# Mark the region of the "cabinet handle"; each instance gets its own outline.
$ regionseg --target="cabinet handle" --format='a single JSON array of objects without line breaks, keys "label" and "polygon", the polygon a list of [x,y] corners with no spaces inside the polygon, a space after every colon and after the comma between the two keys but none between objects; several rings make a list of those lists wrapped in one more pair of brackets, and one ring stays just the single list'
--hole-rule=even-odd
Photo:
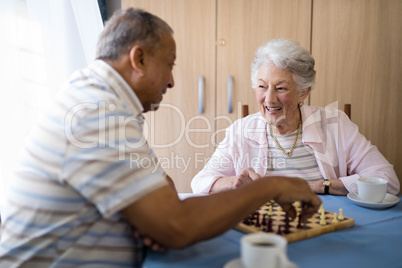
[{"label": "cabinet handle", "polygon": [[228,113],[232,113],[233,109],[232,108],[232,102],[233,86],[233,76],[228,76]]},{"label": "cabinet handle", "polygon": [[204,112],[204,103],[203,99],[204,95],[204,78],[203,76],[199,76],[198,83],[198,98],[199,110],[199,114],[203,114]]}]

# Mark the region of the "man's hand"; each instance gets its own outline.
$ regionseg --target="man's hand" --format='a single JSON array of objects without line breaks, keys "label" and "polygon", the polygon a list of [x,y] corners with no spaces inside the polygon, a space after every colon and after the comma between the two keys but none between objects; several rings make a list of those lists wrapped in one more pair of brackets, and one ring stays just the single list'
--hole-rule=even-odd
[{"label": "man's hand", "polygon": [[154,250],[163,251],[166,247],[178,249],[191,245],[197,242],[217,236],[231,228],[254,211],[268,200],[274,199],[285,211],[290,213],[290,217],[294,218],[296,213],[292,205],[296,201],[300,201],[302,205],[301,220],[306,220],[314,214],[319,208],[321,201],[311,189],[306,181],[298,178],[278,177],[266,177],[257,179],[259,176],[254,174],[252,170],[247,170],[243,175],[255,180],[236,189],[206,196],[192,197],[181,201],[171,186],[166,185],[155,190],[131,204],[122,211],[123,215],[140,231],[140,236],[144,243]]},{"label": "man's hand", "polygon": [[166,247],[165,247],[149,237],[144,236],[137,230],[133,230],[133,233],[136,238],[141,239],[145,246],[149,247],[152,251],[160,252],[164,252],[166,249]]},{"label": "man's hand", "polygon": [[274,187],[277,191],[277,195],[275,200],[291,218],[296,218],[296,211],[293,206],[293,202],[297,201],[301,201],[301,216],[302,220],[306,220],[318,211],[321,201],[315,194],[310,187],[310,186],[305,180],[298,178],[292,178],[283,178],[278,181],[278,187]]}]

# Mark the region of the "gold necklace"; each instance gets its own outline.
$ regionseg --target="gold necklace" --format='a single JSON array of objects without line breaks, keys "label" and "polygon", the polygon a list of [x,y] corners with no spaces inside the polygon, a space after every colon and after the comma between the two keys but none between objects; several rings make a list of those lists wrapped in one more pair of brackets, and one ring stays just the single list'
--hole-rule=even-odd
[{"label": "gold necklace", "polygon": [[302,122],[301,117],[298,123],[298,127],[296,137],[294,142],[289,152],[286,152],[283,147],[279,144],[279,142],[276,137],[276,135],[273,130],[271,123],[270,125],[270,133],[276,144],[279,149],[285,154],[289,157],[291,157],[292,154],[295,147],[297,143],[297,142],[301,129]]}]

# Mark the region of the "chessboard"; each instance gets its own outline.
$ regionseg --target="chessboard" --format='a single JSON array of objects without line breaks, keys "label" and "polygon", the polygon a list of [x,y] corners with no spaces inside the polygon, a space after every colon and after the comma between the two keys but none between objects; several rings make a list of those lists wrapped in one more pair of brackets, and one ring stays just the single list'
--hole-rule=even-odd
[{"label": "chessboard", "polygon": [[324,210],[321,206],[318,212],[305,222],[300,222],[300,203],[296,202],[294,206],[297,212],[297,217],[293,220],[289,218],[279,205],[272,201],[267,203],[237,225],[234,229],[235,229],[244,233],[265,232],[273,233],[281,235],[286,238],[289,243],[306,239],[328,233],[348,228],[354,226],[354,219],[343,216],[343,210],[339,208],[339,214]]}]

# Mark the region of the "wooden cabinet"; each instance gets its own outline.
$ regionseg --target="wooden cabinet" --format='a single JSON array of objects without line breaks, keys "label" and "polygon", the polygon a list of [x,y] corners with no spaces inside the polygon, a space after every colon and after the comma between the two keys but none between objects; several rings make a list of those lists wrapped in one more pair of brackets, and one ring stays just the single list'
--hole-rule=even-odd
[{"label": "wooden cabinet", "polygon": [[[142,8],[162,18],[173,28],[177,49],[177,58],[173,73],[175,86],[167,91],[158,111],[145,114],[148,127],[146,132],[148,141],[158,157],[162,166],[174,181],[179,192],[191,192],[190,185],[191,180],[198,170],[204,166],[205,161],[204,157],[208,157],[213,154],[214,149],[211,145],[211,136],[215,129],[213,118],[216,112],[215,106],[216,52],[215,42],[216,38],[216,4],[214,0],[145,0],[141,1],[133,0],[122,0],[122,8],[133,7]],[[199,112],[198,99],[198,86],[200,77],[204,78],[203,96],[204,100],[203,113]]]},{"label": "wooden cabinet", "polygon": [[352,119],[359,127],[361,133],[374,144],[393,165],[400,180],[402,182],[402,128],[401,119],[402,113],[399,105],[402,100],[401,58],[402,52],[402,1],[398,0],[339,0],[335,1],[321,0],[314,0],[312,34],[312,53],[316,60],[317,82],[315,89],[311,92],[311,105],[322,106],[337,102],[340,110],[346,102],[351,104]]},{"label": "wooden cabinet", "polygon": [[[298,41],[306,48],[310,48],[316,60],[317,83],[310,96],[310,105],[323,106],[333,104],[342,110],[344,103],[352,104],[352,120],[360,127],[360,131],[374,144],[395,167],[398,176],[402,181],[402,144],[400,140],[402,129],[400,122],[401,113],[398,104],[402,99],[401,60],[402,4],[401,0],[339,0],[335,1],[325,0],[220,0],[122,0],[122,7],[140,7],[163,18],[172,26],[177,46],[177,60],[174,72],[176,86],[165,95],[159,112],[147,114],[148,130],[148,140],[160,159],[162,165],[175,182],[179,192],[189,192],[191,179],[204,165],[215,149],[216,144],[223,138],[225,128],[241,116],[241,105],[248,104],[251,113],[258,111],[250,79],[250,67],[256,48],[272,38],[290,38]],[[199,114],[198,85],[200,76],[204,78],[204,112]],[[229,113],[228,79],[232,79],[232,113]]]},{"label": "wooden cabinet", "polygon": [[[202,168],[213,153],[217,144],[223,137],[225,128],[241,116],[240,104],[248,104],[250,113],[258,111],[250,79],[250,68],[256,48],[272,38],[289,38],[297,40],[306,48],[310,48],[311,12],[311,0],[145,0],[122,0],[122,8],[133,7],[142,8],[164,19],[173,29],[177,47],[177,59],[174,71],[175,87],[168,90],[158,111],[147,115],[147,135],[150,145],[159,157],[161,164],[174,181],[179,192],[191,192],[190,184],[193,177]],[[199,110],[199,78],[203,76],[203,114]],[[232,112],[229,114],[228,81],[230,76],[233,80],[232,97]]]},{"label": "wooden cabinet", "polygon": [[[258,112],[258,108],[255,97],[254,89],[251,88],[250,69],[257,48],[272,38],[286,38],[297,40],[304,47],[310,49],[311,23],[311,1],[302,0],[298,1],[290,0],[286,1],[268,0],[236,1],[228,0],[218,1],[217,2],[217,40],[225,40],[225,45],[218,45],[217,50],[217,114],[228,116],[231,120],[221,120],[217,121],[217,129],[224,129],[241,116],[241,110],[238,109],[245,103],[249,106],[250,113]],[[233,76],[233,114],[228,114],[228,77]],[[224,133],[222,133],[222,137],[218,135],[218,140],[223,139]]]}]

